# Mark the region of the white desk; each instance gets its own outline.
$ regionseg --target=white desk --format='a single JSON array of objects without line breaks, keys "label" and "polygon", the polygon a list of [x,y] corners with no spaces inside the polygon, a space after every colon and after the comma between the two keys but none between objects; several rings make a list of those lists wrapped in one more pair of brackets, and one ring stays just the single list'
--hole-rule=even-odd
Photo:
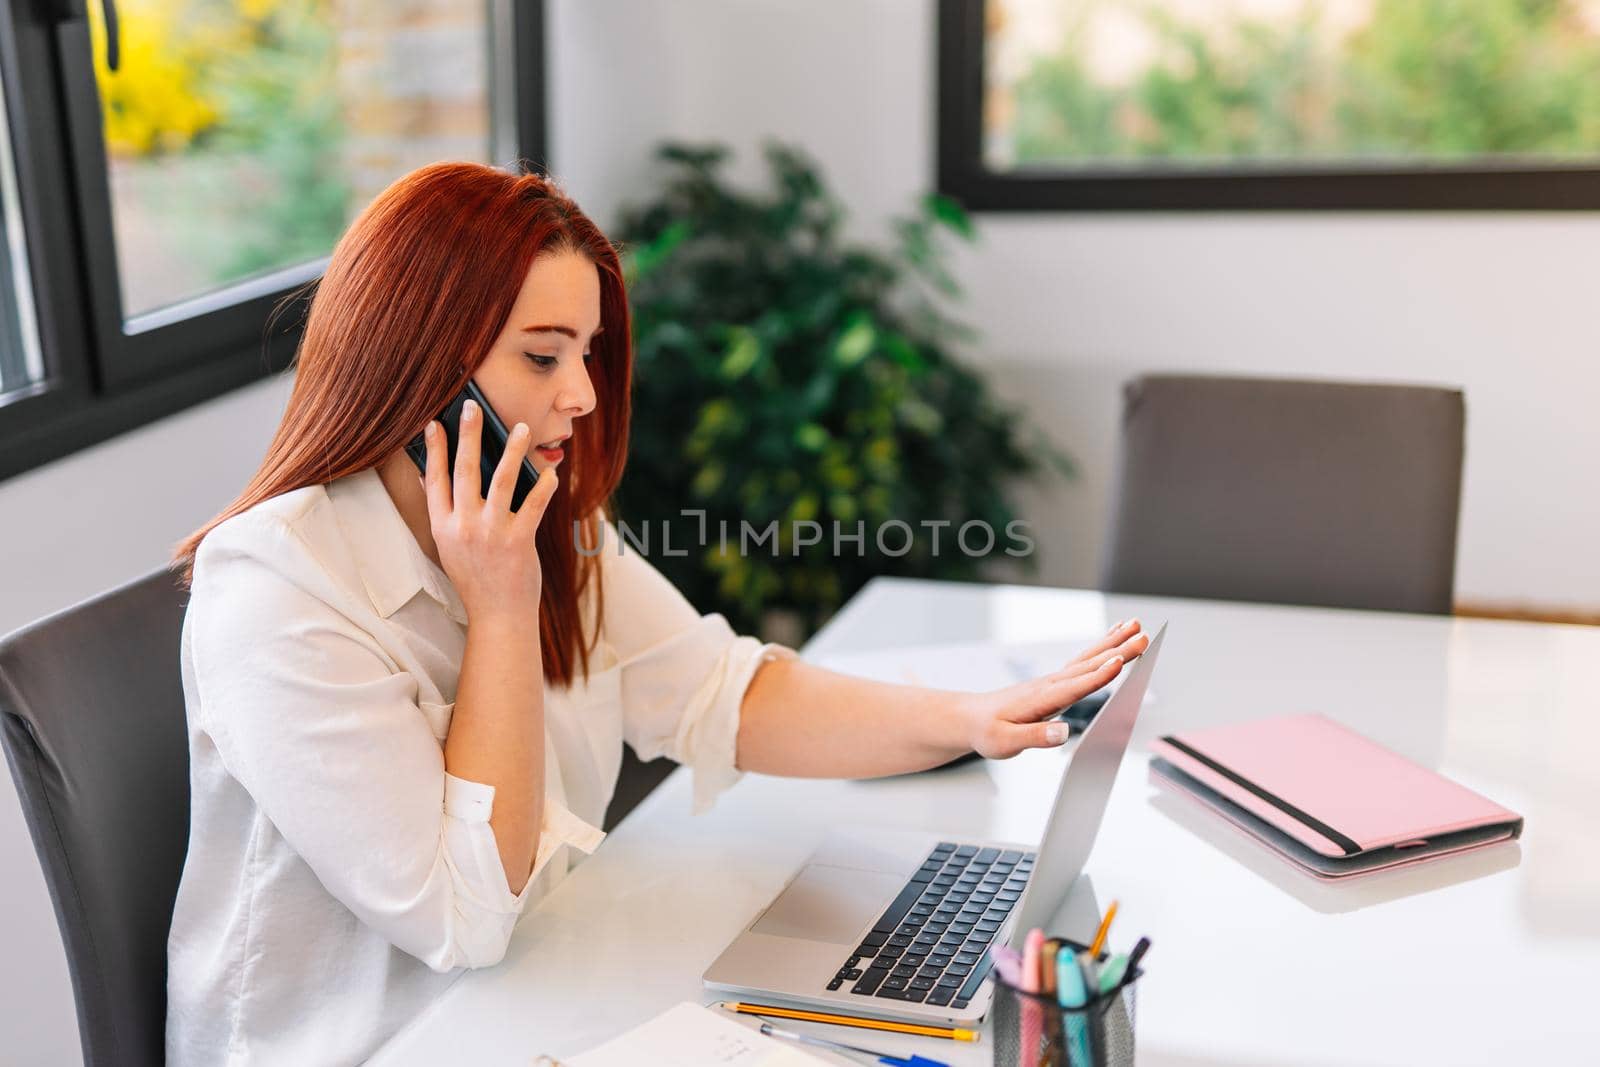
[{"label": "white desk", "polygon": [[[1054,932],[1083,937],[1093,912],[1115,896],[1121,904],[1113,941],[1153,938],[1137,1014],[1140,1063],[1166,1065],[1567,1063],[1600,1059],[1600,1010],[1592,1001],[1600,959],[1600,629],[1093,594],[1084,592],[878,579],[805,648],[806,655],[972,640],[1031,642],[1094,632],[1127,615],[1172,623],[1167,645],[1091,860]],[[830,826],[853,821],[993,838],[1037,840],[1064,751],[899,778],[856,782],[745,778],[706,817],[690,818],[687,776],[675,773],[521,924],[501,966],[467,974],[372,1062],[382,1064],[527,1064],[535,1052],[580,1052],[684,999],[703,999],[700,972],[776,892]],[[1322,711],[1522,813],[1528,821],[1520,843],[1332,886],[1312,881],[1206,814],[1157,795],[1147,780],[1145,742],[1175,729],[1301,710]],[[914,1047],[956,1063],[988,1064],[988,1047],[847,1032],[879,1048]]]}]

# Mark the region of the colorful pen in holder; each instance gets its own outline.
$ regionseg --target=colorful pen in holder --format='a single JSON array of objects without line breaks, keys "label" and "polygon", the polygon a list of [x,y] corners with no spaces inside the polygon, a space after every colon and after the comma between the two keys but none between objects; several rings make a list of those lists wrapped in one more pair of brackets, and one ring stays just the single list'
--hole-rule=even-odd
[{"label": "colorful pen in holder", "polygon": [[1135,984],[1144,972],[1136,963],[1129,967],[1127,957],[1100,953],[1088,975],[1078,961],[1081,953],[1088,960],[1088,946],[1059,937],[1058,976],[1054,993],[1033,993],[1014,986],[996,968],[991,1012],[994,1067],[1133,1067]]}]

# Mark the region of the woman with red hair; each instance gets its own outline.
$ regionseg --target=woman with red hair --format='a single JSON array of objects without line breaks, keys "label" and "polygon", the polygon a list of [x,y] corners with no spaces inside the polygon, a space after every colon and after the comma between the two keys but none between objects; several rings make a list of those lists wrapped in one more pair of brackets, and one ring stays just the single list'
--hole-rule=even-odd
[{"label": "woman with red hair", "polygon": [[[311,303],[288,407],[258,473],[232,505],[179,545],[173,562],[192,589],[180,646],[191,754],[191,838],[169,938],[168,1062],[357,1063],[423,1008],[460,969],[497,963],[520,915],[598,843],[626,741],[645,760],[664,754],[692,768],[697,810],[748,770],[778,775],[868,777],[931,768],[972,750],[995,759],[1067,739],[1051,713],[1106,684],[1146,643],[1132,621],[1057,673],[990,693],[951,693],[869,682],[805,665],[789,648],[734,634],[720,614],[700,615],[646,559],[622,549],[606,511],[627,457],[632,362],[628,304],[614,246],[547,178],[461,162],[427,166],[397,181],[362,212],[339,242]],[[471,379],[511,431],[505,455],[487,487],[478,475],[483,414],[468,403],[453,471],[436,417]],[[540,473],[535,487],[513,511],[512,488],[525,455]],[[404,446],[426,427],[427,471],[420,477]]]}]

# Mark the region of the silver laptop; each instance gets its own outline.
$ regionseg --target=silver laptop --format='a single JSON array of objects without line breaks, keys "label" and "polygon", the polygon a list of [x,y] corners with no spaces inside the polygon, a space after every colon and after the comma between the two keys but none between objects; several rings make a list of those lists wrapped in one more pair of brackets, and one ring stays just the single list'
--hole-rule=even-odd
[{"label": "silver laptop", "polygon": [[990,1006],[990,945],[1020,941],[1030,928],[1047,925],[1059,910],[1090,853],[1164,638],[1164,624],[1084,733],[1061,780],[1040,846],[971,841],[892,831],[850,830],[833,832],[768,907],[724,951],[702,976],[707,988],[777,1004],[915,1022],[966,1025],[981,1021]]}]

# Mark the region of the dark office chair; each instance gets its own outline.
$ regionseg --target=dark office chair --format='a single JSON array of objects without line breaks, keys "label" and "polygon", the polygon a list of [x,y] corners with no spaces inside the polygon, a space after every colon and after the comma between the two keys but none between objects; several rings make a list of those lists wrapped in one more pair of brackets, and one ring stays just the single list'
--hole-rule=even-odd
[{"label": "dark office chair", "polygon": [[86,1067],[163,1064],[166,1005],[166,942],[187,844],[189,804],[188,754],[178,649],[186,597],[173,575],[165,568],[16,631],[0,640],[0,737],[61,928],[75,997]]},{"label": "dark office chair", "polygon": [[[24,628],[0,639],[0,737],[56,912],[73,982],[85,1067],[162,1065],[166,1008],[166,941],[188,840],[189,794],[186,719],[180,672],[180,635],[187,596],[165,568]],[[609,830],[676,766],[664,759],[642,764],[629,752],[605,826]]]},{"label": "dark office chair", "polygon": [[1451,613],[1464,441],[1464,398],[1458,389],[1226,377],[1156,375],[1135,379],[1125,386],[1120,484],[1113,510],[1103,586],[1110,591],[1443,614]]}]

